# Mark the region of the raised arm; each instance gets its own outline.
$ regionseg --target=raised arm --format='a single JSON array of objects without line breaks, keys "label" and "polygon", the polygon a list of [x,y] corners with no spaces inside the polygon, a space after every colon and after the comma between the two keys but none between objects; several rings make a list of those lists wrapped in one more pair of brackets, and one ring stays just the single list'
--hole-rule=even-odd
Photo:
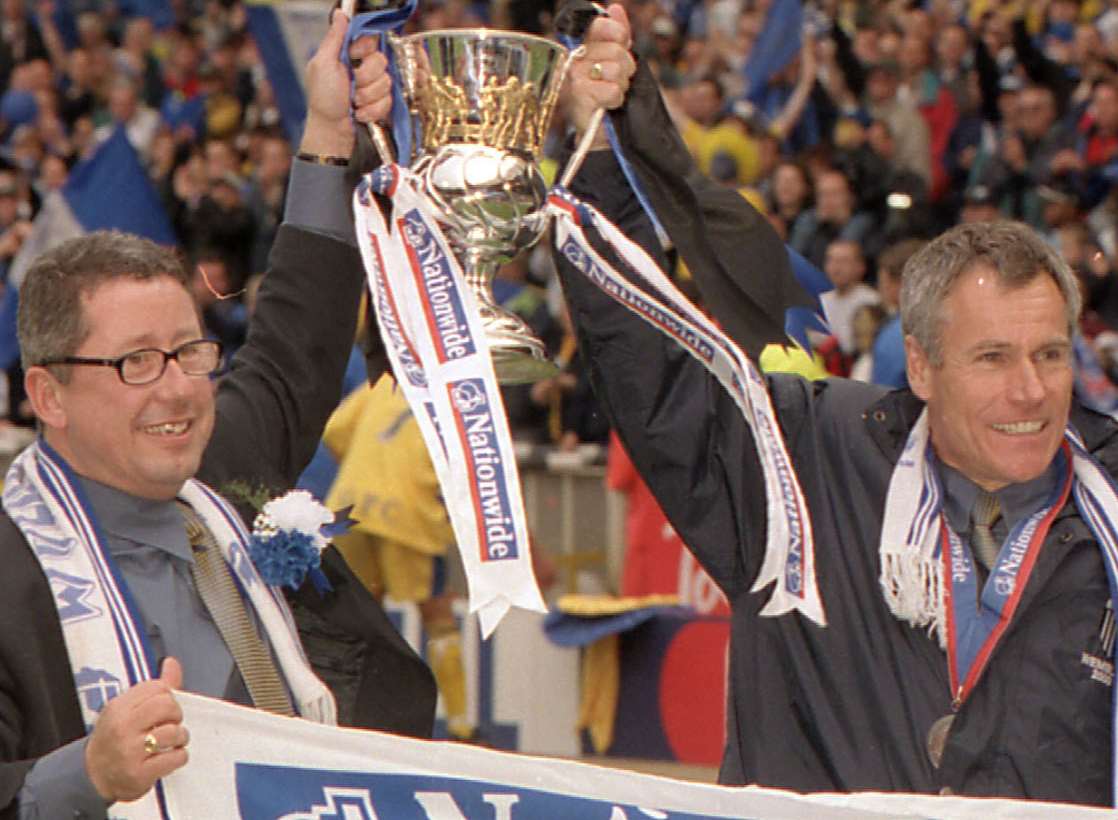
[{"label": "raised arm", "polygon": [[[344,370],[354,339],[364,270],[355,242],[350,204],[353,184],[345,166],[296,159],[293,167],[284,224],[279,228],[246,342],[218,387],[217,422],[199,477],[219,488],[236,479],[275,490],[290,487],[312,455],[328,418],[340,399]],[[308,66],[308,117],[300,148],[300,155],[343,160],[351,155],[355,141],[348,75],[339,58],[346,26],[344,14],[336,13],[329,33]],[[361,88],[384,83],[384,58],[375,52],[370,37],[353,45],[351,54],[362,59],[356,75]],[[370,106],[359,91],[354,100],[358,118],[365,122],[385,115],[388,99]]]},{"label": "raised arm", "polygon": [[[718,384],[677,345],[596,288],[561,259],[560,275],[596,393],[634,462],[684,540],[722,587],[732,596],[755,573],[765,526],[760,470],[749,431],[736,407]],[[664,146],[661,169],[677,163],[678,184],[693,203],[690,214],[684,206],[669,214],[674,223],[682,219],[698,225],[708,216],[719,220],[713,235],[725,238],[736,228],[740,261],[749,259],[752,274],[778,277],[788,268],[787,255],[778,239],[761,228],[755,212],[742,212],[693,172],[654,90],[651,98],[638,86],[626,101],[617,125],[625,148],[641,135]],[[633,67],[627,52],[627,22],[618,7],[611,7],[611,17],[596,20],[588,35],[588,58],[574,70],[565,96],[571,120],[583,127],[596,101],[608,102],[626,89]],[[638,203],[610,151],[592,152],[572,187],[578,196],[599,208],[626,234],[664,264],[662,249],[650,222]],[[726,303],[741,282],[721,281]],[[713,236],[710,226],[703,224],[697,245]],[[603,80],[590,80],[590,70],[598,62]],[[777,271],[764,266],[771,256]],[[643,131],[635,121],[647,116]],[[707,291],[708,304],[717,299]]]}]

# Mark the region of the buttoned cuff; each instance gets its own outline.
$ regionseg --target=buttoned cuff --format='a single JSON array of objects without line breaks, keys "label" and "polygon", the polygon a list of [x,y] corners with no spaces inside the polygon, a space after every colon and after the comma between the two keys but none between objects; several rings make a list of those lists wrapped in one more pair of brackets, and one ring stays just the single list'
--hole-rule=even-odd
[{"label": "buttoned cuff", "polygon": [[84,737],[63,746],[38,759],[29,771],[19,794],[19,820],[51,820],[55,818],[72,818],[76,820],[101,820],[107,816],[108,804],[97,792],[88,775],[85,766],[85,748],[88,738]]},{"label": "buttoned cuff", "polygon": [[286,198],[284,223],[340,239],[352,245],[357,245],[350,204],[353,193],[353,187],[348,180],[348,168],[313,163],[294,159]]}]

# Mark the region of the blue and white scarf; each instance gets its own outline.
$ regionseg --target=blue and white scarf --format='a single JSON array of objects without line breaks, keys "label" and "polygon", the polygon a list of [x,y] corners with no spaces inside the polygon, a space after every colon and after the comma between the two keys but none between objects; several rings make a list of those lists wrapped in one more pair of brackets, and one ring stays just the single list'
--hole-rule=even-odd
[{"label": "blue and white scarf", "polygon": [[[51,586],[87,731],[91,730],[103,705],[120,692],[159,674],[134,601],[108,550],[95,515],[68,464],[41,439],[19,454],[6,475],[2,499],[4,509],[25,537]],[[207,524],[274,650],[280,670],[293,695],[297,711],[302,717],[325,724],[336,724],[336,707],[332,694],[311,670],[298,639],[295,624],[281,592],[261,581],[245,549],[248,536],[236,512],[213,491],[197,480],[188,480],[178,498],[192,507]],[[139,818],[173,817],[174,799],[161,784],[141,800],[114,808],[115,815]]]},{"label": "blue and white scarf", "polygon": [[[423,188],[422,179],[404,166],[386,165],[364,178],[353,195],[358,241],[365,264],[379,327],[394,371],[423,436],[441,488],[467,578],[470,612],[477,612],[483,636],[488,637],[511,606],[546,612],[532,567],[527,519],[524,509],[514,447],[476,301]],[[393,200],[392,218],[386,221],[371,191],[381,192]]]},{"label": "blue and white scarf", "polygon": [[[881,563],[880,585],[887,604],[897,618],[934,633],[942,647],[946,648],[946,625],[940,542],[943,500],[941,488],[928,458],[929,438],[928,415],[926,409],[914,425],[890,481],[879,548]],[[1074,475],[1073,496],[1081,514],[1100,544],[1113,588],[1118,574],[1118,493],[1109,475],[1089,454],[1077,433],[1069,426],[1064,435],[1070,449]]]},{"label": "blue and white scarf", "polygon": [[[755,593],[772,584],[772,592],[760,615],[775,618],[795,610],[822,628],[826,626],[826,616],[817,585],[813,529],[807,505],[761,372],[742,350],[680,292],[649,255],[598,211],[559,187],[552,189],[547,208],[553,222],[556,251],[606,294],[675,341],[709,371],[733,399],[753,437],[764,475],[767,517],[766,545],[762,566],[751,589]],[[593,227],[622,264],[615,266],[596,251],[584,230]]]}]

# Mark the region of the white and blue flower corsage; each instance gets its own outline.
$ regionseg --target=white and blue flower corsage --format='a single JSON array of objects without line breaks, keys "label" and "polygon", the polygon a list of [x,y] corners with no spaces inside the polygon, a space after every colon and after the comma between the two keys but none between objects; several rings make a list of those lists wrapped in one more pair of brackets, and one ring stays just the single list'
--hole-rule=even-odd
[{"label": "white and blue flower corsage", "polygon": [[267,584],[298,589],[308,576],[321,595],[333,588],[321,570],[321,553],[328,545],[331,538],[347,530],[350,523],[346,510],[337,516],[316,500],[312,494],[304,490],[293,490],[264,504],[254,521],[252,534],[248,546],[250,556],[260,576]]}]

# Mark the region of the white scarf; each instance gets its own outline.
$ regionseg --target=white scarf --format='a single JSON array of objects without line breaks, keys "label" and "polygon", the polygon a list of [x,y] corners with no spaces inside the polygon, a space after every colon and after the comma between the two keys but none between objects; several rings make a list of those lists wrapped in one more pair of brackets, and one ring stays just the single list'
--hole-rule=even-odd
[{"label": "white scarf", "polygon": [[[26,538],[51,585],[87,730],[91,730],[106,700],[142,681],[158,677],[133,600],[109,553],[95,517],[67,464],[41,440],[29,446],[15,459],[6,476],[2,499],[4,509]],[[208,526],[268,638],[301,716],[321,723],[336,724],[336,707],[332,694],[314,674],[302,650],[292,617],[280,590],[266,585],[257,574],[245,546],[248,536],[236,512],[214,492],[197,480],[188,480],[178,497],[191,506]],[[174,796],[160,783],[141,800],[115,808],[113,813],[136,818],[173,817]]]},{"label": "white scarf", "polygon": [[[755,592],[773,583],[772,594],[760,614],[772,618],[796,610],[819,626],[826,626],[826,617],[817,586],[813,530],[806,504],[761,373],[738,346],[685,298],[649,255],[594,208],[581,202],[563,189],[553,189],[547,208],[554,221],[555,247],[574,267],[615,300],[677,342],[718,380],[735,402],[754,439],[764,475],[767,517],[766,547],[762,566],[751,590]],[[623,263],[625,268],[616,268],[598,254],[585,235],[584,225],[592,225]]]},{"label": "white scarf", "polygon": [[[928,460],[929,436],[928,412],[924,409],[913,428],[890,480],[879,547],[881,563],[880,584],[887,604],[897,618],[935,633],[942,648],[947,647],[944,586],[939,552],[943,502],[941,489]],[[1073,493],[1079,511],[1098,540],[1112,580],[1118,567],[1118,494],[1108,474],[1089,454],[1077,433],[1069,426],[1064,434],[1071,451],[1074,476]]]}]

